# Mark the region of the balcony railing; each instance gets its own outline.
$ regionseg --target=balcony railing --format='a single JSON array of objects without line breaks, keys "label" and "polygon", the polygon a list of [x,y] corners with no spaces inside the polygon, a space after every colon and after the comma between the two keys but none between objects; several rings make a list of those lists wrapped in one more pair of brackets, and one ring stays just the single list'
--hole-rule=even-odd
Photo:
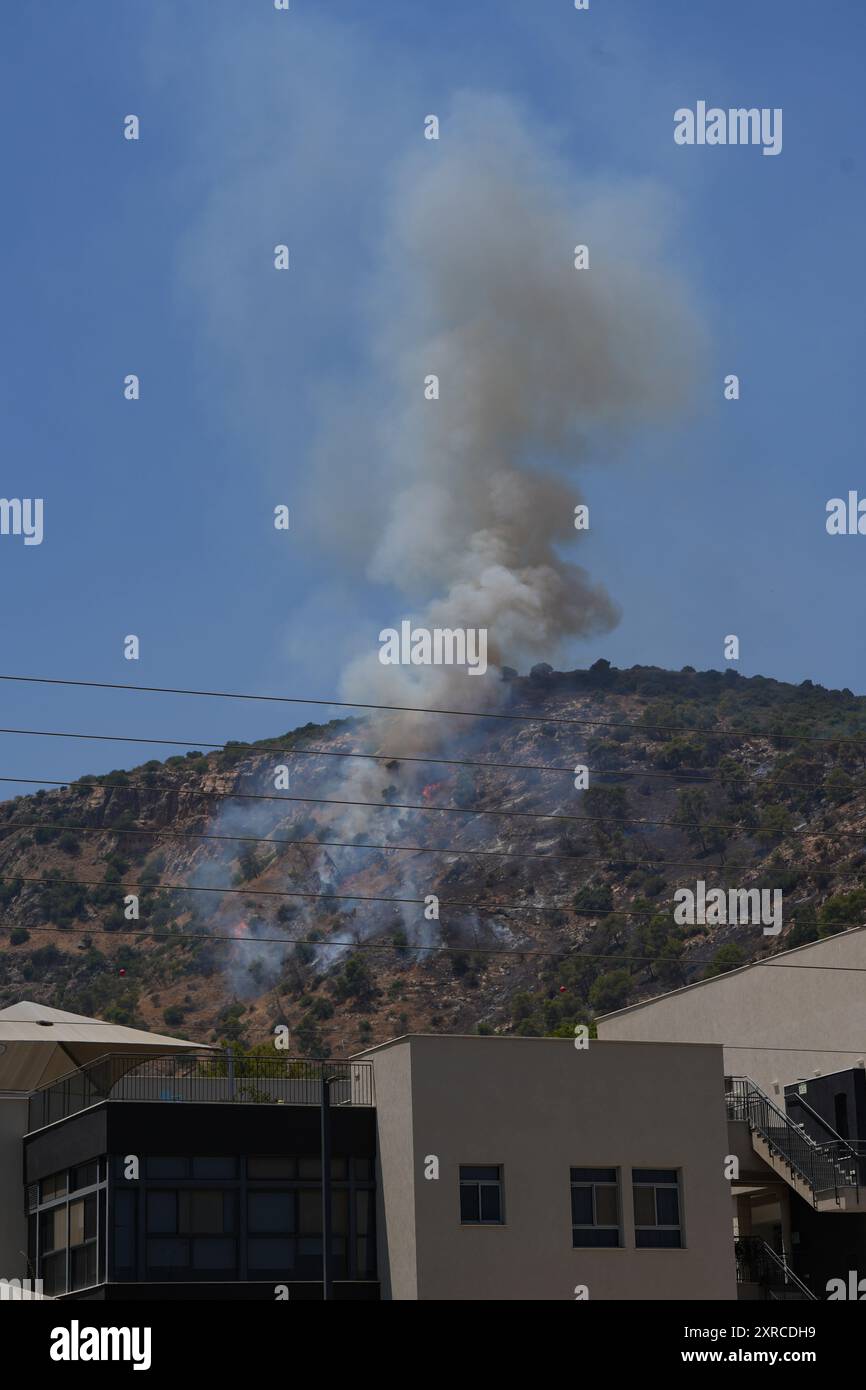
[{"label": "balcony railing", "polygon": [[746,1121],[753,1132],[757,1132],[767,1144],[809,1188],[814,1206],[823,1198],[833,1197],[838,1205],[842,1194],[850,1191],[859,1202],[858,1156],[849,1142],[838,1137],[829,1142],[819,1143],[763,1093],[748,1077],[726,1078],[727,1115],[730,1120]]},{"label": "balcony railing", "polygon": [[32,1093],[29,1103],[29,1132],[37,1130],[107,1100],[125,1102],[275,1104],[321,1106],[324,1081],[328,1081],[332,1106],[373,1106],[374,1099],[372,1062],[297,1059],[188,1053],[156,1057],[110,1053],[67,1074],[60,1079]]}]

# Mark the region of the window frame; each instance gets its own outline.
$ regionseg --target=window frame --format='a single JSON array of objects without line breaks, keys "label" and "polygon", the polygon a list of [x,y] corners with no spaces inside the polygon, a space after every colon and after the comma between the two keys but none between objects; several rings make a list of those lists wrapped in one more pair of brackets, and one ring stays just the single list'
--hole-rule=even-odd
[{"label": "window frame", "polygon": [[[502,1226],[506,1225],[504,1165],[487,1163],[483,1164],[474,1163],[458,1164],[458,1209],[461,1226],[473,1227],[484,1226]],[[482,1214],[482,1188],[495,1188],[498,1193],[498,1203],[499,1213],[497,1219],[485,1219]],[[476,1190],[478,1215],[477,1219],[466,1218],[463,1214],[463,1195],[464,1189]],[[495,1179],[463,1178],[463,1171],[471,1169],[495,1169],[499,1176]]]},{"label": "window frame", "polygon": [[[634,1225],[635,1249],[670,1250],[681,1250],[686,1248],[685,1241],[683,1188],[683,1176],[681,1167],[672,1168],[632,1168],[632,1202]],[[639,1224],[637,1219],[636,1196],[638,1188],[651,1190],[653,1194],[653,1203],[656,1220],[654,1225]],[[658,1191],[675,1192],[677,1200],[678,1223],[659,1222],[658,1217]],[[679,1237],[678,1243],[674,1244],[641,1243],[639,1237],[642,1232],[675,1231]],[[674,1181],[648,1180],[636,1180],[635,1173],[669,1172],[674,1174]]]},{"label": "window frame", "polygon": [[[617,1165],[577,1166],[571,1165],[569,1176],[569,1189],[572,1241],[572,1248],[586,1250],[623,1249],[624,1245],[623,1207],[621,1189],[621,1169]],[[596,1190],[600,1187],[614,1190],[616,1198],[617,1223],[613,1225],[598,1220]],[[571,1196],[575,1189],[589,1188],[591,1192],[593,1223],[575,1223]],[[578,1232],[587,1230],[606,1231],[616,1231],[616,1241],[612,1244],[583,1243],[577,1240]],[[597,1178],[575,1178],[574,1173],[594,1173],[608,1171],[613,1174],[613,1178],[608,1180]]]}]

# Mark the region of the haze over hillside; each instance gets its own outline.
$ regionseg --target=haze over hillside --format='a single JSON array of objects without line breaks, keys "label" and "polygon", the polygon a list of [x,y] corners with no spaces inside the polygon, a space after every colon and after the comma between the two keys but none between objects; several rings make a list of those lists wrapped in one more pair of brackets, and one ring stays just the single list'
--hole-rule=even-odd
[{"label": "haze over hillside", "polygon": [[[498,713],[515,718],[415,716],[442,724],[435,755],[373,744],[377,726],[357,717],[303,727],[260,744],[196,751],[10,800],[0,807],[0,1006],[26,995],[57,1007],[210,1040],[262,1043],[285,1021],[298,1054],[343,1053],[406,1031],[561,1033],[627,1002],[863,921],[866,908],[866,804],[860,781],[866,754],[866,699],[806,682],[796,687],[760,677],[639,667],[618,671],[599,660],[587,671],[557,673],[542,664],[525,678],[506,671]],[[676,925],[673,892],[701,880],[712,887],[781,889],[784,907],[782,933],[769,938],[758,925]],[[365,768],[368,806],[345,805],[348,766]],[[589,789],[574,788],[577,765],[589,767]],[[128,919],[130,894],[138,898],[139,920]]]}]

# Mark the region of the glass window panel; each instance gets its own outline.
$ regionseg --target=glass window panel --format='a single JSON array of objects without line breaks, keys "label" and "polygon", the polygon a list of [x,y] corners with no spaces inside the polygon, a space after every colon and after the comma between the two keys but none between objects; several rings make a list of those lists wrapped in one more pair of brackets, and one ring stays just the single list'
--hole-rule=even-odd
[{"label": "glass window panel", "polygon": [[184,1157],[148,1157],[146,1161],[146,1170],[148,1178],[160,1180],[185,1178],[188,1176],[189,1160]]},{"label": "glass window panel", "polygon": [[152,1269],[177,1269],[189,1267],[189,1241],[181,1239],[172,1239],[158,1238],[147,1240],[147,1256],[148,1266]]},{"label": "glass window panel", "polygon": [[199,1238],[192,1241],[193,1257],[193,1268],[200,1270],[234,1270],[236,1266],[236,1255],[235,1240],[228,1238],[213,1239]]},{"label": "glass window panel", "polygon": [[573,1231],[573,1248],[617,1248],[619,1244],[619,1230],[611,1227],[576,1227]]},{"label": "glass window panel", "polygon": [[576,1225],[593,1225],[592,1187],[587,1186],[582,1187],[571,1187],[572,1223]]},{"label": "glass window panel", "polygon": [[636,1248],[681,1248],[682,1241],[680,1230],[675,1230],[657,1229],[653,1230],[635,1230]]},{"label": "glass window panel", "polygon": [[596,1221],[599,1226],[619,1224],[619,1214],[618,1193],[615,1187],[599,1186],[595,1188],[596,1210]]},{"label": "glass window panel", "polygon": [[493,1185],[481,1184],[480,1188],[481,1210],[481,1220],[487,1222],[499,1222],[501,1218],[501,1194],[499,1185]]},{"label": "glass window panel", "polygon": [[655,1205],[655,1190],[650,1187],[634,1187],[634,1217],[636,1226],[655,1226],[656,1222]]},{"label": "glass window panel", "polygon": [[248,1240],[248,1265],[250,1269],[263,1271],[274,1270],[292,1270],[295,1262],[295,1243],[293,1239],[268,1237],[253,1237]]},{"label": "glass window panel", "polygon": [[359,1237],[356,1244],[357,1274],[359,1278],[374,1278],[376,1273],[376,1256],[375,1241],[369,1238]]},{"label": "glass window panel", "polygon": [[97,1194],[93,1193],[84,1200],[84,1237],[86,1240],[97,1237]]},{"label": "glass window panel", "polygon": [[343,1181],[348,1179],[348,1160],[344,1157],[332,1157],[331,1162],[331,1174],[332,1180]]},{"label": "glass window panel", "polygon": [[272,1156],[254,1156],[247,1159],[247,1172],[250,1179],[259,1180],[292,1179],[297,1176],[297,1161],[294,1157]]},{"label": "glass window panel", "polygon": [[298,1195],[298,1223],[300,1233],[304,1235],[321,1235],[322,1216],[321,1205],[321,1194],[319,1190],[302,1189]]},{"label": "glass window panel", "polygon": [[249,1192],[248,1197],[248,1219],[249,1229],[254,1232],[294,1232],[295,1198],[292,1192]]},{"label": "glass window panel", "polygon": [[57,1250],[65,1248],[67,1244],[67,1207],[63,1205],[48,1214],[52,1225],[53,1237],[51,1248]]},{"label": "glass window panel", "polygon": [[64,1171],[42,1180],[41,1188],[43,1202],[50,1201],[67,1193],[67,1173]]},{"label": "glass window panel", "polygon": [[321,1176],[321,1161],[319,1157],[311,1158],[298,1158],[298,1177],[302,1180],[320,1180]]},{"label": "glass window panel", "polygon": [[462,1165],[460,1168],[460,1179],[465,1180],[488,1181],[498,1181],[500,1176],[500,1170],[498,1166],[470,1166]]},{"label": "glass window panel", "polygon": [[679,1204],[678,1191],[674,1189],[659,1188],[656,1192],[657,1221],[659,1225],[679,1225]]},{"label": "glass window panel", "polygon": [[660,1184],[676,1184],[678,1180],[677,1170],[655,1169],[634,1169],[632,1175],[633,1183]]},{"label": "glass window panel", "polygon": [[66,1254],[65,1252],[42,1258],[41,1265],[41,1276],[43,1280],[43,1292],[49,1295],[56,1295],[66,1292]]},{"label": "glass window panel", "polygon": [[616,1168],[571,1168],[571,1181],[589,1183],[597,1182],[616,1183]]},{"label": "glass window panel", "polygon": [[69,1207],[69,1245],[76,1246],[83,1244],[85,1238],[84,1201],[80,1200],[71,1203]]},{"label": "glass window panel", "polygon": [[43,1252],[65,1249],[66,1245],[66,1231],[67,1209],[65,1204],[61,1206],[42,1213],[40,1220],[41,1246]]},{"label": "glass window panel", "polygon": [[367,1235],[372,1231],[374,1222],[374,1193],[365,1191],[356,1192],[356,1219],[358,1235]]},{"label": "glass window panel", "polygon": [[95,1241],[73,1251],[71,1259],[71,1289],[80,1289],[94,1285],[96,1281],[97,1248]]},{"label": "glass window panel", "polygon": [[349,1192],[345,1190],[334,1190],[332,1194],[332,1232],[343,1236],[348,1234]]},{"label": "glass window panel", "polygon": [[467,1184],[460,1186],[460,1204],[461,1222],[477,1222],[479,1218],[479,1198],[477,1185]]},{"label": "glass window panel", "polygon": [[373,1161],[369,1158],[355,1158],[353,1162],[355,1180],[364,1181],[371,1181],[373,1177]]},{"label": "glass window panel", "polygon": [[225,1230],[223,1194],[221,1190],[179,1192],[179,1231],[197,1235],[222,1234]]},{"label": "glass window panel", "polygon": [[71,1170],[70,1179],[70,1192],[95,1185],[98,1180],[98,1163],[94,1161],[87,1164],[81,1165]]},{"label": "glass window panel", "polygon": [[133,1226],[135,1218],[136,1193],[132,1191],[120,1191],[115,1192],[114,1199],[115,1225],[122,1227]]},{"label": "glass window panel", "polygon": [[213,1180],[222,1179],[232,1179],[236,1177],[237,1161],[233,1155],[229,1157],[193,1157],[192,1162],[192,1178]]},{"label": "glass window panel", "polygon": [[178,1230],[177,1203],[177,1193],[171,1189],[167,1191],[150,1191],[147,1195],[147,1228],[149,1233],[157,1233],[176,1234]]}]

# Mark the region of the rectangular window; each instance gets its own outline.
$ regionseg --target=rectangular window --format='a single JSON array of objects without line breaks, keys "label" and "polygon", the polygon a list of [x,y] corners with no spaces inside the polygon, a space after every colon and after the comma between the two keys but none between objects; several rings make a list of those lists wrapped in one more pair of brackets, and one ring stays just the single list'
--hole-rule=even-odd
[{"label": "rectangular window", "polygon": [[570,1172],[571,1190],[572,1242],[574,1248],[616,1248],[622,1245],[618,1174],[616,1168],[572,1168]]},{"label": "rectangular window", "polygon": [[179,1179],[188,1177],[189,1161],[186,1157],[147,1157],[146,1162],[146,1174],[149,1179],[160,1180],[166,1180]]},{"label": "rectangular window", "polygon": [[481,1166],[461,1165],[459,1172],[460,1202],[460,1216],[462,1224],[503,1224],[502,1168],[497,1165]]},{"label": "rectangular window", "polygon": [[247,1159],[247,1175],[250,1180],[261,1180],[270,1181],[283,1179],[288,1180],[297,1178],[297,1161],[294,1157],[272,1156],[252,1156]]},{"label": "rectangular window", "polygon": [[252,1234],[289,1234],[295,1232],[295,1193],[288,1191],[251,1191],[247,1195],[248,1229]]},{"label": "rectangular window", "polygon": [[67,1172],[64,1171],[42,1180],[41,1189],[41,1199],[43,1203],[51,1201],[66,1194],[67,1190]]},{"label": "rectangular window", "polygon": [[237,1162],[234,1157],[193,1157],[192,1162],[192,1178],[203,1180],[222,1180],[235,1178]]},{"label": "rectangular window", "polygon": [[675,1169],[633,1169],[632,1173],[635,1229],[636,1248],[682,1248],[682,1235],[679,1172]]}]

